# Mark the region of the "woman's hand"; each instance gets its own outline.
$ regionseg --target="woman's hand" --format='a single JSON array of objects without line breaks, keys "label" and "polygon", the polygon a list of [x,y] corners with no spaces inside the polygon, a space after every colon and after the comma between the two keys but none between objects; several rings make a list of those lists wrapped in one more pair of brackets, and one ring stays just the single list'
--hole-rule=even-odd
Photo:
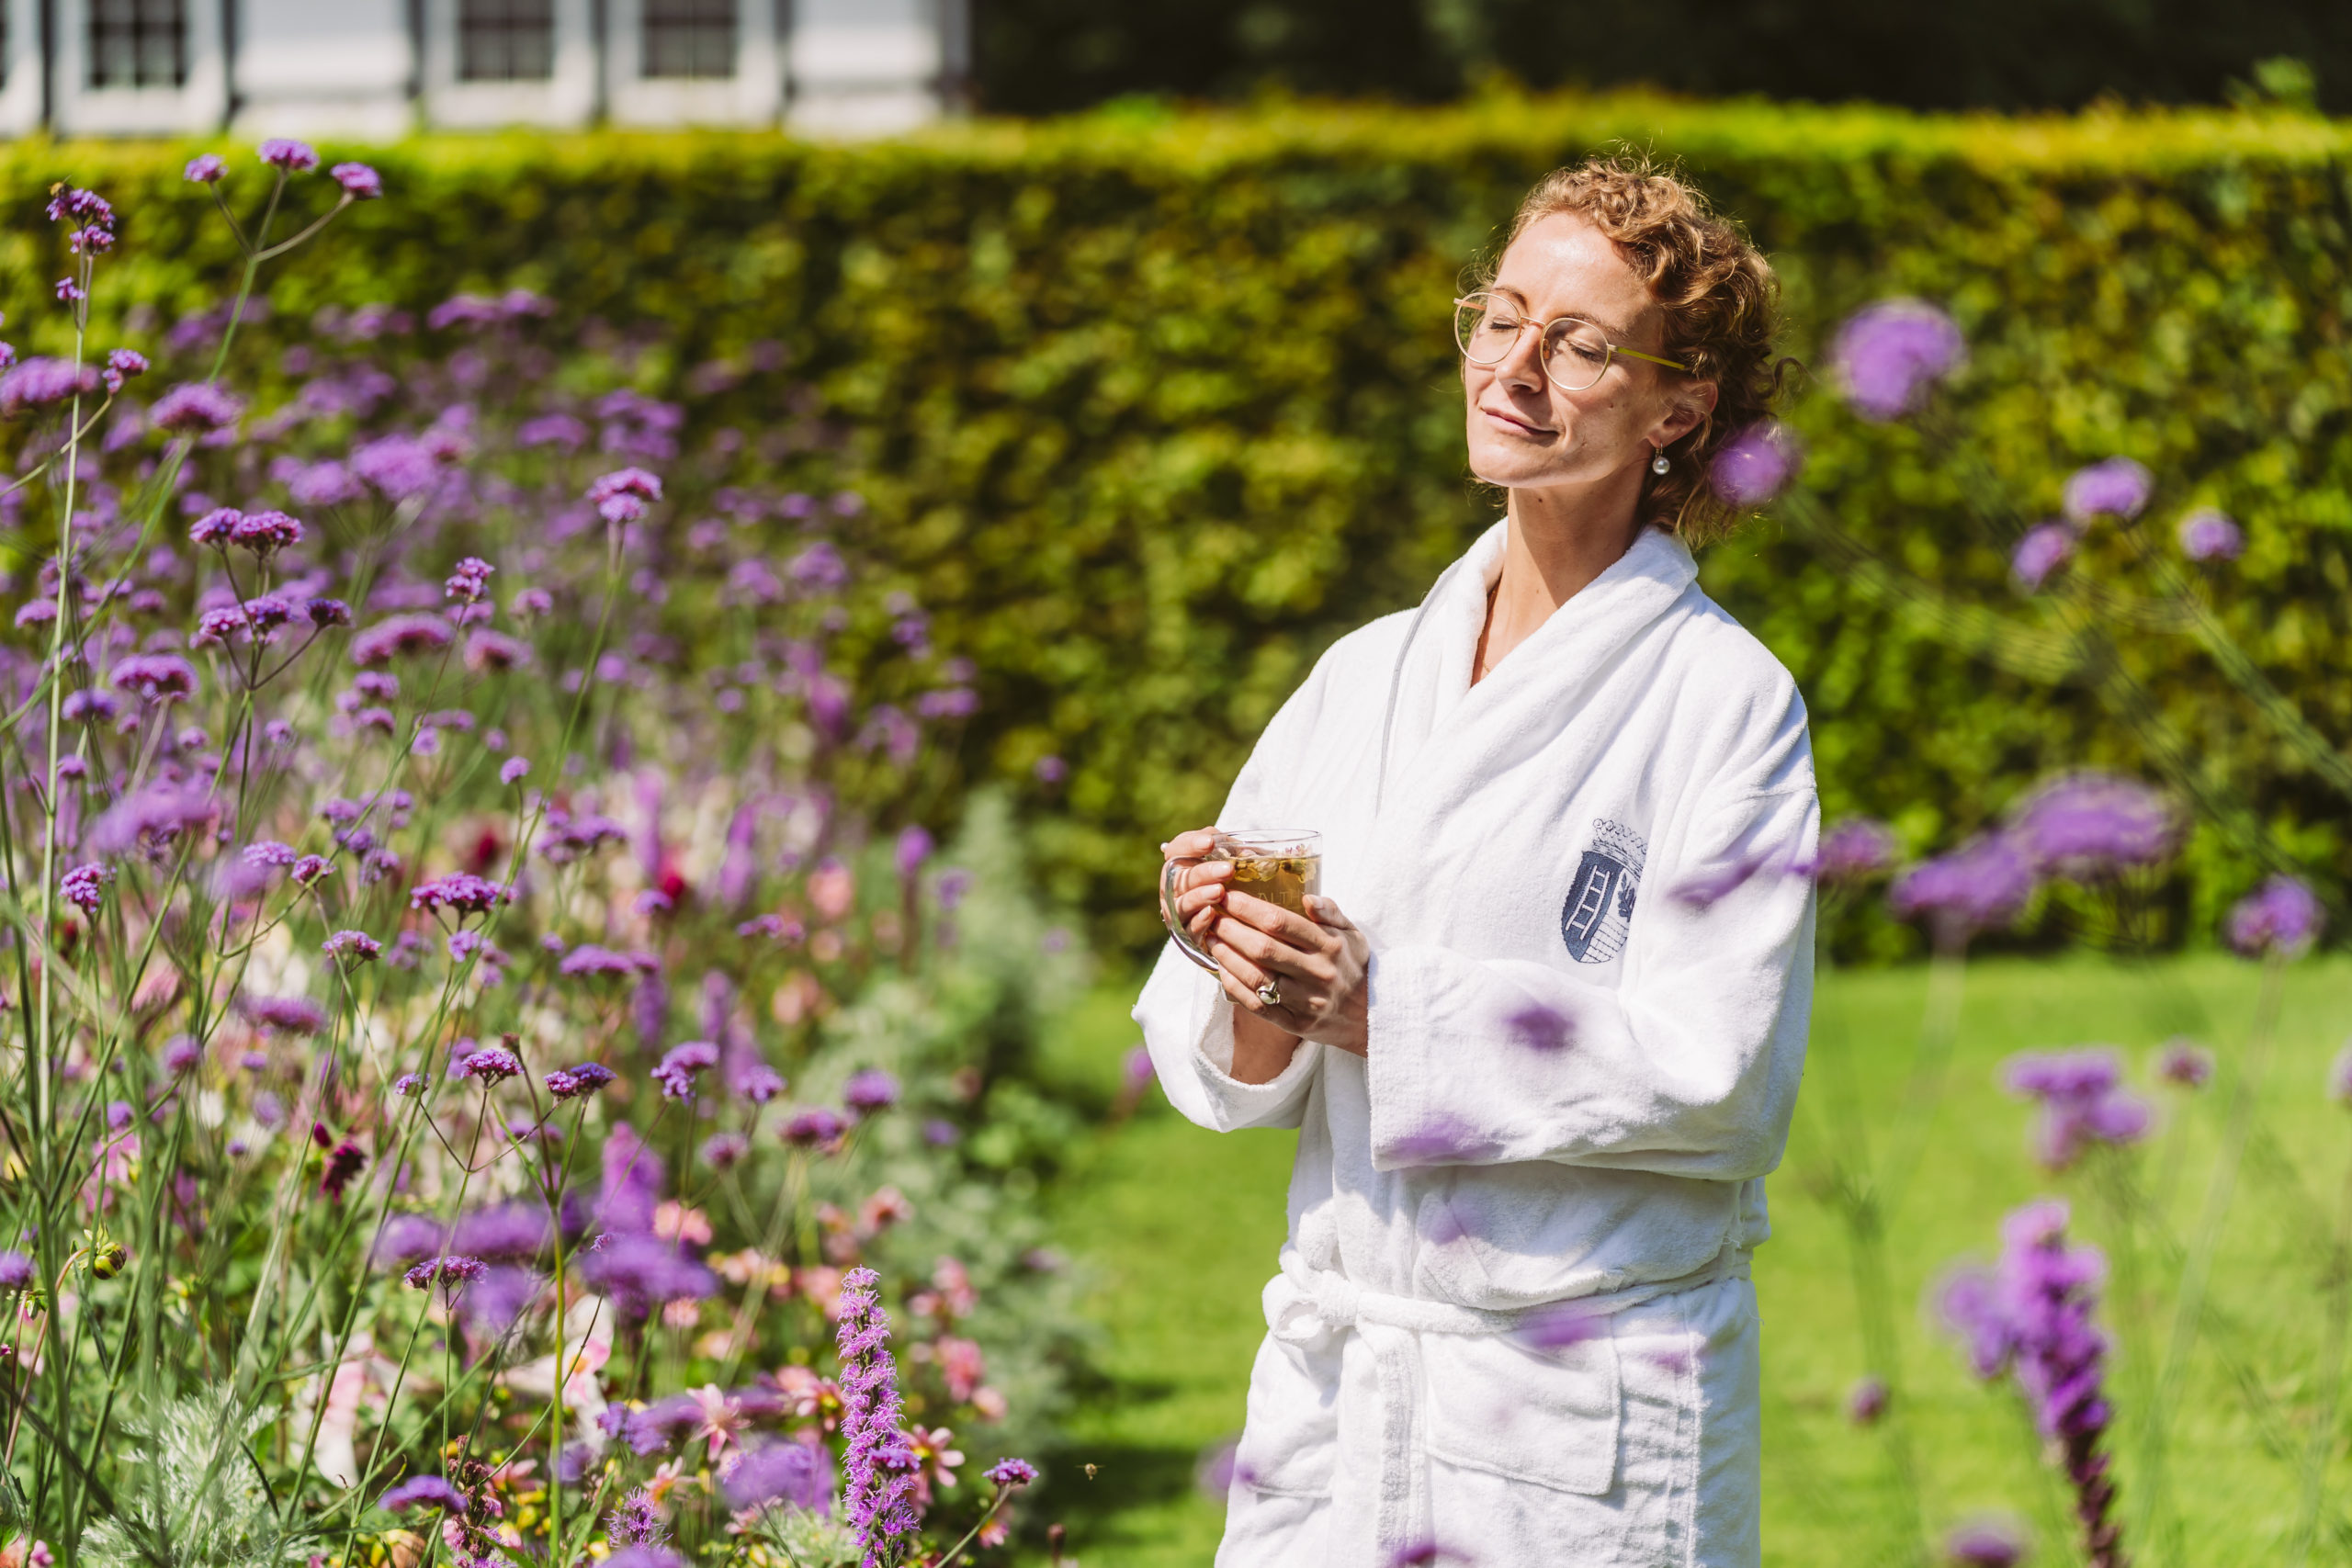
[{"label": "woman's hand", "polygon": [[[1368,1054],[1368,942],[1330,899],[1311,896],[1306,901],[1314,919],[1305,919],[1268,901],[1218,885],[1215,902],[1222,908],[1204,945],[1221,965],[1220,983],[1236,1008],[1237,1077],[1245,1021],[1363,1056]],[[1266,999],[1269,981],[1276,1000]]]},{"label": "woman's hand", "polygon": [[1216,847],[1214,828],[1202,828],[1181,833],[1162,845],[1164,862],[1175,862],[1182,867],[1173,881],[1177,893],[1174,905],[1180,923],[1195,942],[1204,946],[1220,908],[1226,883],[1230,879],[1234,866],[1228,860],[1204,860]]}]

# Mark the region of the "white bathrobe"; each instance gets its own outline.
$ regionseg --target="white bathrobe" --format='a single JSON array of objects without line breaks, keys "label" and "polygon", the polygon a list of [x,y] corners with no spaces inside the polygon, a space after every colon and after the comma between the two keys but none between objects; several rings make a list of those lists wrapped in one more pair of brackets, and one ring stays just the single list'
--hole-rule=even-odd
[{"label": "white bathrobe", "polygon": [[1264,1292],[1270,1332],[1253,1371],[1219,1568],[1383,1568],[1403,1558],[1493,1564],[1752,1565],[1758,1559],[1756,1322],[1746,1259],[1767,1232],[1761,1178],[1780,1160],[1800,1075],[1810,1001],[1817,807],[1804,706],[1787,671],[1700,590],[1689,551],[1653,531],[1472,687],[1471,662],[1505,536],[1498,523],[1441,578],[1419,610],[1384,617],[1338,641],[1265,729],[1218,819],[1223,827],[1320,831],[1324,892],[1366,933],[1372,952],[1368,1058],[1306,1043],[1270,1084],[1231,1078],[1232,1010],[1210,976],[1169,947],[1134,1010],[1171,1102],[1204,1127],[1300,1127],[1281,1271]]}]

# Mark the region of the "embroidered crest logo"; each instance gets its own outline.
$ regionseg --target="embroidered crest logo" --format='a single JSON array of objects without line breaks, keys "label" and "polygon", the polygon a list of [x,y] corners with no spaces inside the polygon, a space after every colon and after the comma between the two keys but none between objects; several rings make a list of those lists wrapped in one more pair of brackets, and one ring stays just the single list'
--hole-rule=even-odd
[{"label": "embroidered crest logo", "polygon": [[1625,942],[1645,856],[1646,843],[1625,826],[1604,818],[1593,822],[1593,840],[1582,854],[1561,913],[1562,936],[1571,956],[1580,963],[1603,964],[1617,958]]}]

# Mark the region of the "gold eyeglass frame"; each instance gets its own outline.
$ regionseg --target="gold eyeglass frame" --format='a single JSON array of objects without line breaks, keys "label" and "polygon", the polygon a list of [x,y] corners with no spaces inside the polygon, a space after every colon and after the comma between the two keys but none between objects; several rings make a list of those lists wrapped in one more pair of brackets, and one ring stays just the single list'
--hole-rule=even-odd
[{"label": "gold eyeglass frame", "polygon": [[[1640,360],[1689,375],[1694,373],[1689,366],[1611,342],[1603,335],[1602,341],[1611,356],[1597,370],[1592,380],[1582,387],[1570,387],[1551,373],[1549,354],[1538,355],[1547,380],[1564,391],[1582,391],[1597,384],[1618,355]],[[1515,350],[1532,322],[1523,319],[1510,346],[1492,359],[1479,360],[1461,340],[1461,311],[1481,299],[1500,298],[1499,291],[1487,288],[1455,299],[1457,346],[1467,362],[1486,369],[1505,362]],[[1562,314],[1539,324],[1539,345],[1558,322],[1572,321],[1600,330],[1598,323],[1575,314]]]}]

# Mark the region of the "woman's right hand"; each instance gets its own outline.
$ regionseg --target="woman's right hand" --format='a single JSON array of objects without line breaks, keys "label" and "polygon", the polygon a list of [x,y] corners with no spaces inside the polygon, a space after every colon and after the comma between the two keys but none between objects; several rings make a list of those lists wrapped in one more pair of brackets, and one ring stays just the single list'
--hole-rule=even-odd
[{"label": "woman's right hand", "polygon": [[1218,917],[1233,867],[1231,861],[1204,859],[1215,848],[1215,829],[1204,827],[1181,833],[1162,845],[1164,863],[1174,863],[1181,867],[1175,877],[1177,919],[1195,943],[1204,946]]}]

